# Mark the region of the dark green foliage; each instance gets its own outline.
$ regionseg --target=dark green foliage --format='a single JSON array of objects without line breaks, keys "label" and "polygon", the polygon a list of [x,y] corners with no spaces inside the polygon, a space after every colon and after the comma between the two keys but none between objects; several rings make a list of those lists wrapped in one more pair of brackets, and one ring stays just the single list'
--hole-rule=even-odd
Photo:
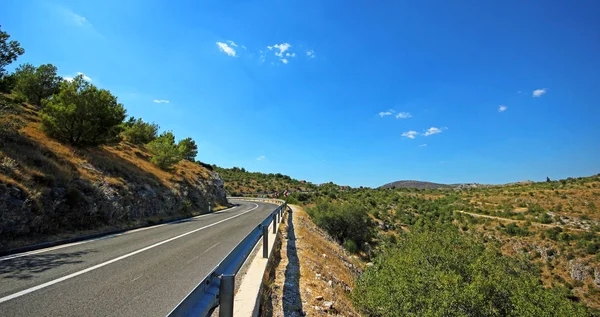
[{"label": "dark green foliage", "polygon": [[546,213],[544,213],[540,219],[540,222],[544,224],[549,224],[553,222],[553,217]]},{"label": "dark green foliage", "polygon": [[351,203],[342,205],[338,204],[334,204],[327,201],[320,201],[315,208],[308,208],[308,213],[316,224],[324,229],[335,239],[340,243],[343,244],[350,240],[354,243],[360,246],[365,242],[370,242],[373,235],[373,223],[368,214],[368,210],[364,207],[360,205]]},{"label": "dark green foliage", "polygon": [[69,82],[63,81],[60,87],[60,92],[52,97],[46,104],[41,112],[42,120],[42,127],[47,134],[63,142],[78,146],[94,146],[116,141],[120,132],[120,125],[126,116],[125,109],[109,91],[100,89],[84,80],[81,74]]},{"label": "dark green foliage", "polygon": [[415,232],[401,237],[395,246],[386,247],[375,261],[375,265],[367,270],[358,280],[352,295],[356,307],[361,310],[364,316],[584,316],[588,315],[584,307],[569,300],[563,293],[543,287],[533,270],[523,262],[501,255],[497,250],[487,247],[467,236],[459,234],[455,229],[448,228]]},{"label": "dark green foliage", "polygon": [[0,78],[4,77],[5,71],[5,67],[12,63],[14,61],[21,55],[24,53],[24,49],[20,45],[19,41],[9,40],[10,36],[7,32],[5,32],[0,29]]},{"label": "dark green foliage", "polygon": [[50,97],[54,94],[58,93],[62,79],[61,77],[57,75],[57,68],[51,64],[46,64],[36,67],[30,64],[19,65],[14,74],[16,80],[14,88],[15,92],[23,96],[29,103],[40,106],[43,99]]},{"label": "dark green foliage", "polygon": [[164,132],[157,138],[151,142],[147,146],[148,150],[150,151],[152,155],[151,162],[156,165],[162,169],[168,169],[174,164],[178,162],[182,159],[181,154],[178,147],[175,142],[175,138],[172,132],[168,131],[169,132]]},{"label": "dark green foliage", "polygon": [[156,123],[151,123],[145,122],[140,118],[136,119],[131,116],[127,123],[124,124],[125,128],[123,133],[127,141],[131,142],[135,144],[146,144],[156,139],[158,133],[159,127]]},{"label": "dark green foliage", "polygon": [[198,152],[196,143],[195,142],[192,138],[185,138],[187,139],[182,139],[178,144],[179,152],[181,153],[181,157],[192,162],[194,162]]}]

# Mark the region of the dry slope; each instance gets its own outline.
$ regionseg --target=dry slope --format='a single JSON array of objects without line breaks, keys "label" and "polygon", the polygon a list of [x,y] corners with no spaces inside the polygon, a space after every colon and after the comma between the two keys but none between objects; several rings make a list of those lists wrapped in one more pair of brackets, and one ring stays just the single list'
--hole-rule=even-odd
[{"label": "dry slope", "polygon": [[300,207],[291,205],[293,210],[285,220],[287,225],[282,227],[282,244],[279,252],[280,260],[272,270],[272,280],[267,282],[263,299],[263,309],[262,316],[311,316],[323,314],[330,314],[348,316],[360,316],[354,309],[348,296],[352,288],[355,277],[362,272],[363,264],[356,258],[351,256],[338,244],[312,222],[306,212]]},{"label": "dry slope", "polygon": [[8,95],[0,94],[0,127],[15,126],[12,130],[0,129],[0,251],[28,244],[62,238],[73,235],[127,227],[196,214],[207,210],[209,202],[215,207],[227,204],[223,182],[219,175],[193,162],[183,160],[166,172],[149,162],[150,154],[144,147],[125,142],[95,148],[79,149],[60,143],[44,134],[41,130],[37,107],[16,102]]}]

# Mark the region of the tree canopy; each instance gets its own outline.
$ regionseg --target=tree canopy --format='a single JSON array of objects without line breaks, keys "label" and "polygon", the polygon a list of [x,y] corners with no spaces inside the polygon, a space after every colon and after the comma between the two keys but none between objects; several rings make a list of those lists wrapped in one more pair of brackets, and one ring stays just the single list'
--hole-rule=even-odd
[{"label": "tree canopy", "polygon": [[64,142],[77,146],[94,146],[118,140],[118,136],[121,130],[120,125],[126,116],[126,112],[122,105],[117,102],[117,98],[111,94],[108,90],[100,89],[84,80],[82,74],[69,81],[63,81],[60,86],[60,91],[49,100],[41,112],[42,118],[42,128],[50,135]]},{"label": "tree canopy", "polygon": [[15,72],[15,91],[25,97],[28,102],[37,105],[41,105],[42,100],[51,96],[59,91],[60,85],[62,78],[57,75],[57,68],[51,64],[46,64],[36,67],[30,64],[25,64],[18,67]]},{"label": "tree canopy", "polygon": [[10,36],[7,32],[5,32],[0,29],[0,78],[4,76],[5,71],[5,67],[10,64],[14,61],[21,55],[25,52],[18,41],[13,40],[9,40]]}]

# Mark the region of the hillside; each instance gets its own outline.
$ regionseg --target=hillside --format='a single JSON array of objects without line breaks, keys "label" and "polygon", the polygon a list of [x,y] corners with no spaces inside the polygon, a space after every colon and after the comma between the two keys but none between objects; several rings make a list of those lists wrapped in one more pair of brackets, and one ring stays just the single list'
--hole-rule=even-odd
[{"label": "hillside", "polygon": [[[375,249],[373,262],[378,263],[389,260],[391,265],[401,260],[412,261],[412,259],[402,259],[401,252],[391,260],[383,250],[396,245],[407,237],[415,236],[411,243],[420,244],[419,239],[430,239],[444,244],[441,237],[453,235],[439,230],[450,227],[462,234],[467,240],[471,237],[488,248],[492,253],[499,252],[507,259],[530,266],[525,272],[525,276],[534,276],[544,288],[552,291],[547,296],[555,296],[568,298],[574,302],[580,302],[591,308],[594,315],[600,313],[600,216],[597,207],[600,203],[600,173],[599,175],[544,182],[523,182],[503,185],[445,191],[425,189],[355,189],[348,191],[337,191],[331,188],[308,195],[292,195],[289,201],[305,203],[313,220],[325,229],[347,248],[365,256]],[[364,226],[370,226],[375,233],[368,247],[354,241],[365,240]],[[375,286],[365,285],[364,294],[379,294]],[[411,264],[393,269],[402,271],[419,270]],[[360,215],[366,212],[373,223],[369,224]],[[378,270],[386,271],[388,267],[379,265]],[[381,303],[391,301],[382,295]],[[370,302],[362,302],[363,307],[369,307]],[[402,246],[412,251],[411,245]],[[374,277],[370,275],[366,281]]]},{"label": "hillside", "polygon": [[122,141],[115,144],[84,148],[77,148],[48,137],[41,129],[38,108],[28,104],[16,102],[11,95],[0,94],[0,251],[32,243],[67,237],[73,235],[128,227],[206,212],[210,203],[215,209],[227,204],[223,182],[219,175],[196,163],[182,160],[166,171],[149,162],[151,155],[145,146]]},{"label": "hillside", "polygon": [[301,180],[294,179],[289,176],[278,173],[274,174],[272,173],[268,174],[257,172],[250,172],[242,168],[235,167],[231,168],[224,168],[213,166],[213,168],[223,179],[225,183],[225,189],[230,196],[239,196],[261,194],[270,194],[276,192],[282,193],[286,190],[291,192],[304,191],[310,191],[314,190],[318,187],[311,183]]},{"label": "hillside", "polygon": [[452,188],[452,185],[434,183],[432,182],[419,181],[409,180],[404,180],[400,181],[396,181],[381,186],[381,188],[405,188],[426,189],[450,188]]}]

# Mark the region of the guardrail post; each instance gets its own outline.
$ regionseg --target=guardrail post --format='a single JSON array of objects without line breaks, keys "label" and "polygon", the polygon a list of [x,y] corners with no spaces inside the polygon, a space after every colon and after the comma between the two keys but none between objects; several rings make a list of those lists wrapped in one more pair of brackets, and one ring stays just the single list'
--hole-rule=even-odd
[{"label": "guardrail post", "polygon": [[224,274],[220,277],[221,279],[219,295],[219,317],[233,317],[234,292],[235,288],[235,274]]},{"label": "guardrail post", "polygon": [[273,227],[273,234],[275,234],[277,229],[277,215],[275,214],[274,213],[272,221]]},{"label": "guardrail post", "polygon": [[263,258],[268,258],[268,226],[263,226],[263,248]]}]

